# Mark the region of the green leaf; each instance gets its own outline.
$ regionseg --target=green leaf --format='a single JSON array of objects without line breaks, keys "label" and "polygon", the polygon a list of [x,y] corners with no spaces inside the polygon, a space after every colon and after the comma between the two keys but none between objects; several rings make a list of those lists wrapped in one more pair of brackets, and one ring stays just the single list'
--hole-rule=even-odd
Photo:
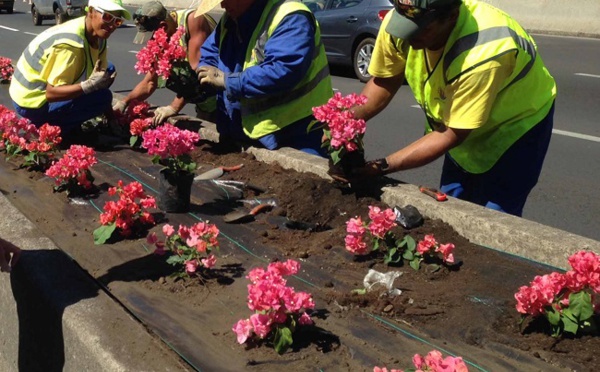
[{"label": "green leaf", "polygon": [[[561,317],[565,333],[566,332],[568,332],[576,335],[580,324],[569,317],[565,316],[562,317]],[[564,316],[564,312],[567,309],[563,310],[563,314]]]},{"label": "green leaf", "polygon": [[166,262],[169,264],[174,265],[182,264],[186,261],[183,258],[175,254],[174,254],[167,258]]},{"label": "green leaf", "polygon": [[131,136],[130,139],[130,147],[134,147],[137,142],[139,137],[137,136]]},{"label": "green leaf", "polygon": [[364,288],[360,289],[355,289],[351,291],[351,293],[355,293],[359,295],[365,295],[367,292],[368,291]]},{"label": "green leaf", "polygon": [[404,238],[404,239],[406,242],[407,246],[407,250],[414,252],[416,249],[416,245],[417,245],[415,240],[412,236],[408,235],[407,234]]},{"label": "green leaf", "polygon": [[93,234],[94,238],[94,244],[97,245],[101,245],[105,243],[112,235],[113,233],[116,229],[116,223],[112,222],[114,223],[112,223],[108,225],[103,225],[94,230]]},{"label": "green leaf", "polygon": [[413,252],[407,250],[403,253],[402,257],[407,260],[410,261],[414,260],[415,256]]},{"label": "green leaf", "polygon": [[322,125],[318,126],[314,129],[318,129],[321,128],[325,125],[317,120],[312,120],[307,127],[307,133],[311,131],[315,125],[320,124]]},{"label": "green leaf", "polygon": [[569,304],[568,309],[572,313],[576,320],[580,322],[588,319],[592,317],[594,313],[590,293],[583,291],[570,294],[569,299]]},{"label": "green leaf", "polygon": [[341,150],[338,149],[338,150],[331,151],[330,156],[334,165],[338,163],[341,160],[340,153]]},{"label": "green leaf", "polygon": [[420,261],[419,259],[415,259],[415,260],[410,261],[409,265],[415,270],[418,271],[420,267]]},{"label": "green leaf", "polygon": [[557,326],[560,322],[560,318],[561,316],[559,312],[553,307],[550,308],[550,309],[546,311],[546,316],[548,320],[553,326]]},{"label": "green leaf", "polygon": [[393,257],[395,253],[396,255],[397,249],[395,248],[391,248],[391,249],[387,251],[384,257],[384,264],[388,264],[393,261]]},{"label": "green leaf", "polygon": [[282,354],[293,344],[292,334],[291,330],[287,327],[278,327],[275,333],[274,342],[274,347],[278,354]]},{"label": "green leaf", "polygon": [[375,238],[373,243],[373,247],[372,250],[374,251],[379,249],[380,241],[379,239]]}]

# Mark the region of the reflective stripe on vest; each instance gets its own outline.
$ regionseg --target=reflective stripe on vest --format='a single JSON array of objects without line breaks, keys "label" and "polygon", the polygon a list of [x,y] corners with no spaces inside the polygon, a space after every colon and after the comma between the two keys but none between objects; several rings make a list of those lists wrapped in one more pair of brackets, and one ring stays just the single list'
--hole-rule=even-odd
[{"label": "reflective stripe on vest", "polygon": [[[17,63],[13,77],[14,83],[11,83],[10,92],[11,97],[20,107],[34,108],[38,108],[44,105],[46,102],[45,92],[48,83],[39,76],[46,62],[49,49],[56,45],[65,44],[78,48],[85,49],[87,54],[89,54],[89,47],[85,39],[85,17],[82,17],[51,28],[37,36],[28,46],[22,54]],[[80,74],[78,79],[70,84],[85,80],[91,72],[93,68],[92,61],[88,59]],[[100,54],[106,51],[106,41],[101,39]]]},{"label": "reflective stripe on vest", "polygon": [[[243,70],[259,64],[264,60],[264,48],[269,38],[284,17],[295,12],[305,12],[314,20],[316,29],[315,38],[315,51],[312,57],[312,63],[306,75],[295,87],[285,94],[279,93],[265,97],[249,99],[245,98],[240,99],[241,105],[242,123],[244,131],[249,137],[255,139],[274,132],[301,119],[312,115],[312,107],[319,106],[326,103],[333,94],[332,84],[324,48],[321,39],[319,27],[312,14],[304,4],[295,1],[287,2],[270,0],[250,41],[246,55],[246,61]],[[221,44],[225,33],[221,32]],[[226,24],[222,20],[222,25]]]},{"label": "reflective stripe on vest", "polygon": [[503,83],[490,111],[487,122],[481,127],[473,130],[463,142],[449,152],[454,161],[468,172],[477,174],[487,172],[508,149],[523,135],[544,118],[549,111],[556,95],[556,86],[554,80],[545,67],[537,52],[535,44],[528,34],[509,16],[486,3],[472,0],[464,0],[461,6],[457,23],[449,38],[440,61],[430,74],[427,70],[427,62],[424,50],[409,50],[406,67],[406,78],[418,102],[424,110],[427,118],[426,132],[445,122],[444,114],[446,98],[443,94],[447,85],[451,84],[464,74],[504,54],[515,52],[515,66],[513,72]]}]

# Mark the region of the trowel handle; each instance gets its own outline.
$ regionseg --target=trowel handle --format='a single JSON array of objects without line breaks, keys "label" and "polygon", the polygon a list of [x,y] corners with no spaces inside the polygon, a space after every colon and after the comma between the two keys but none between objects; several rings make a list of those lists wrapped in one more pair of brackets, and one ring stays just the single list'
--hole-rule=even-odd
[{"label": "trowel handle", "polygon": [[431,188],[423,186],[419,186],[419,190],[423,193],[433,198],[438,201],[445,201],[448,199],[447,198],[446,194],[441,192],[436,189]]},{"label": "trowel handle", "polygon": [[274,207],[270,204],[260,204],[250,210],[249,214],[253,216],[263,211],[267,211],[273,208]]}]

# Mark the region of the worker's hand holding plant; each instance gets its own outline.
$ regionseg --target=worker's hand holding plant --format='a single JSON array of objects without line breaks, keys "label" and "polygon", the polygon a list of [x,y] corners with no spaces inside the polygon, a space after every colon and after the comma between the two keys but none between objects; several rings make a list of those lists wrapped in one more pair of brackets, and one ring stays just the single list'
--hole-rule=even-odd
[{"label": "worker's hand holding plant", "polygon": [[[366,128],[366,122],[362,119],[356,119],[352,110],[353,107],[365,104],[368,99],[364,96],[353,93],[344,97],[337,91],[332,98],[324,105],[313,108],[313,113],[316,120],[311,123],[309,130],[316,125],[323,128],[325,139],[323,143],[323,147],[327,147],[332,163],[335,167],[340,162],[342,175],[349,175],[353,168],[364,166],[364,151],[363,138]],[[330,170],[330,173],[339,173],[339,167]]]}]

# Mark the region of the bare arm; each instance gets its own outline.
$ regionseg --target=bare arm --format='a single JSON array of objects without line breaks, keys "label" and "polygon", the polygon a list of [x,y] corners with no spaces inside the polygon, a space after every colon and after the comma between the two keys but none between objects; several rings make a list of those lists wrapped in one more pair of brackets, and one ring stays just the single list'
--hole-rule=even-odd
[{"label": "bare arm", "polygon": [[445,131],[434,131],[427,134],[405,147],[386,157],[389,167],[386,173],[392,173],[398,171],[416,168],[427,164],[435,160],[443,155],[451,149],[459,145],[469,134],[472,130],[445,128]]},{"label": "bare arm", "polygon": [[154,92],[157,88],[158,80],[158,76],[154,73],[148,72],[144,77],[142,81],[137,84],[134,88],[126,97],[123,101],[128,104],[133,100],[143,101],[148,99]]},{"label": "bare arm", "polygon": [[78,84],[55,86],[47,84],[46,89],[46,98],[48,102],[53,102],[62,101],[74,99],[84,94],[80,84]]},{"label": "bare arm", "polygon": [[187,49],[188,60],[192,69],[196,69],[197,66],[200,59],[201,52],[200,50],[202,45],[211,33],[211,31],[209,23],[204,16],[195,18],[193,12],[188,15],[188,27],[190,35],[190,38],[188,42],[188,51]]},{"label": "bare arm", "polygon": [[367,96],[367,104],[354,108],[354,113],[357,118],[368,120],[375,116],[387,106],[403,83],[404,79],[404,73],[390,78],[380,78],[374,77],[368,81],[362,91],[362,95]]}]

